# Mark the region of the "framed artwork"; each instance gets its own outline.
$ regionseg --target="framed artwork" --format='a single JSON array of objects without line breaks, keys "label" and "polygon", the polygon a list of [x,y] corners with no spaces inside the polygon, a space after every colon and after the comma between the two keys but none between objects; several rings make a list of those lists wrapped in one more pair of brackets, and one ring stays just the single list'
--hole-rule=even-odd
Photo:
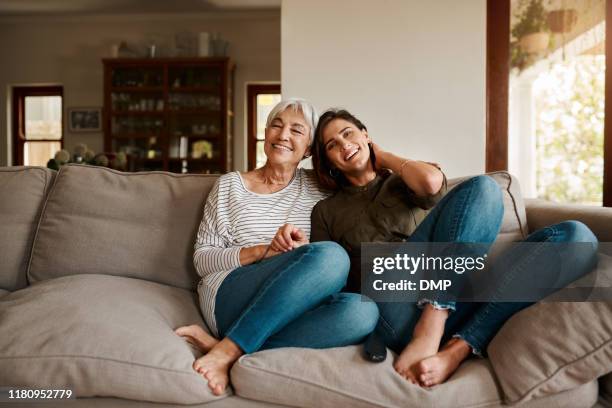
[{"label": "framed artwork", "polygon": [[72,132],[98,132],[102,131],[102,108],[90,108],[87,107],[83,108],[68,108],[68,129]]}]

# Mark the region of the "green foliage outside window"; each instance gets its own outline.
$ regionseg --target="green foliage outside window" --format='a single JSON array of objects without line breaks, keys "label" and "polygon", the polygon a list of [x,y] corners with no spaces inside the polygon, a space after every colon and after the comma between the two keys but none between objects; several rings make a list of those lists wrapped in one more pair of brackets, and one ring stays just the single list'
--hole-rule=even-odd
[{"label": "green foliage outside window", "polygon": [[605,60],[603,56],[581,56],[571,61],[556,64],[536,82],[535,101],[536,114],[537,186],[539,197],[558,202],[592,204],[601,205],[603,197],[603,145]]}]

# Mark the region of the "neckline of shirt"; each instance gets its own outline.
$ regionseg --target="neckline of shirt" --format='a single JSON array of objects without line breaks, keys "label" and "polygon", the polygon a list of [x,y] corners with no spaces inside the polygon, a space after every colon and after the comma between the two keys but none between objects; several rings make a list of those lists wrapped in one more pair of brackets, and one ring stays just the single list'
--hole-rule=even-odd
[{"label": "neckline of shirt", "polygon": [[300,171],[300,168],[296,168],[291,180],[287,185],[280,190],[270,193],[257,193],[252,191],[247,188],[243,178],[239,171],[234,172],[237,174],[240,184],[244,191],[255,196],[270,197],[277,195],[287,190],[297,179],[298,172]]},{"label": "neckline of shirt", "polygon": [[365,185],[361,186],[357,186],[353,185],[343,186],[342,189],[346,192],[352,194],[363,192],[366,192],[379,184],[383,179],[380,175],[377,174],[376,177],[369,182]]}]

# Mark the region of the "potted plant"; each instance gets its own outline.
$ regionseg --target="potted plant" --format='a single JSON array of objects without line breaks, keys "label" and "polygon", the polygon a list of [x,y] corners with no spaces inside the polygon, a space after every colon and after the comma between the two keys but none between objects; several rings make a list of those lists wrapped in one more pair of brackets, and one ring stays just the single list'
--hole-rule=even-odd
[{"label": "potted plant", "polygon": [[532,54],[541,52],[548,48],[550,37],[549,29],[547,19],[547,15],[541,0],[530,0],[528,6],[524,8],[522,12],[517,15],[518,21],[512,28],[512,35],[518,40],[521,50],[528,54]]}]

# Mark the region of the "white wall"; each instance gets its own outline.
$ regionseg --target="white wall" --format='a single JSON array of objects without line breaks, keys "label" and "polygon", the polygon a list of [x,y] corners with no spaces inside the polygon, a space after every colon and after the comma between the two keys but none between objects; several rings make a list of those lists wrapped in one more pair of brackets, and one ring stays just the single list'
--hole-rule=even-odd
[{"label": "white wall", "polygon": [[410,158],[432,160],[441,163],[449,177],[483,172],[485,167],[485,90],[486,0],[333,0],[283,0],[281,22],[283,96],[299,96],[309,99],[321,110],[334,105],[346,107],[365,123],[375,141],[388,149]]},{"label": "white wall", "polygon": [[[101,59],[110,56],[110,45],[123,40],[136,43],[145,41],[150,34],[173,39],[175,33],[183,31],[200,31],[219,32],[223,38],[230,42],[229,55],[236,63],[234,106],[235,110],[234,155],[234,166],[239,169],[246,168],[245,109],[245,83],[257,81],[280,81],[280,14],[276,11],[242,12],[175,14],[76,16],[56,17],[0,17],[0,157],[0,167],[9,164],[9,139],[6,95],[10,86],[32,84],[59,84],[64,86],[64,107],[103,106],[103,68]],[[69,133],[65,122],[65,147],[71,150],[77,143],[85,143],[97,152],[103,150],[103,133]]]}]

